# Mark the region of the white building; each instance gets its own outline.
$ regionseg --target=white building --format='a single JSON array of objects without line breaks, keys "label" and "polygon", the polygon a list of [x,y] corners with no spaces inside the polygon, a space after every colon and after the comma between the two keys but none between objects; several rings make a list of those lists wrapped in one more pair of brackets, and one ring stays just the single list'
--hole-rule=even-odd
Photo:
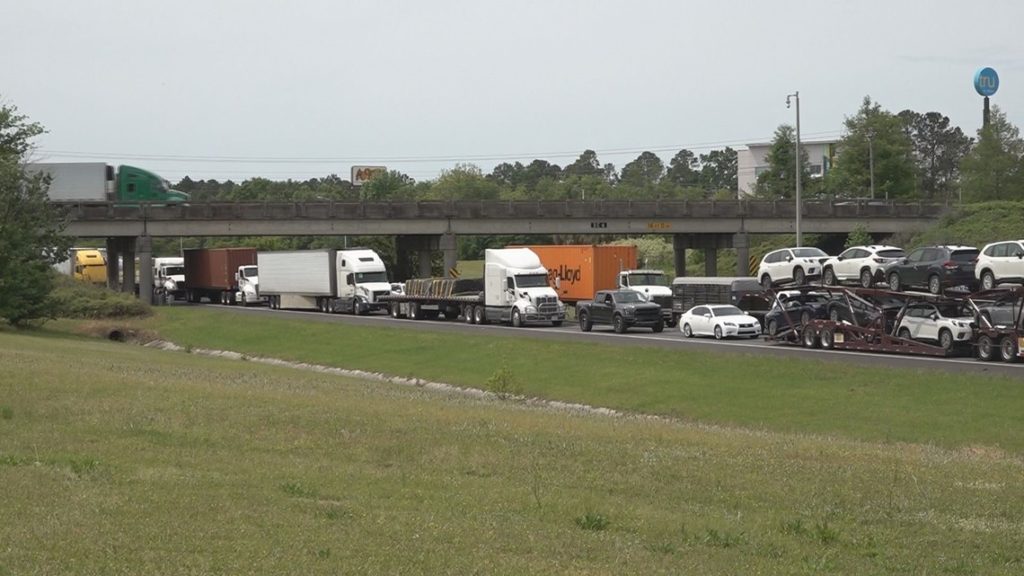
[{"label": "white building", "polygon": [[[771,148],[772,142],[747,144],[747,149],[737,150],[738,180],[738,194],[740,198],[752,195],[759,175],[769,168],[766,157]],[[806,151],[808,166],[811,178],[821,178],[827,173],[832,164],[836,154],[837,140],[802,141],[800,143],[802,152]]]}]

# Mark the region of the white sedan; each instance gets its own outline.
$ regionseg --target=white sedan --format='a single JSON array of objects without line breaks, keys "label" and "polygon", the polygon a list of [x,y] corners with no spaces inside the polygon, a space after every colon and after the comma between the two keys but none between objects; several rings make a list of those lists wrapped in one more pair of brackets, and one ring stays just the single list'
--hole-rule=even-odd
[{"label": "white sedan", "polygon": [[686,337],[692,337],[696,335],[704,335],[713,336],[717,339],[729,337],[745,337],[756,338],[762,333],[759,321],[736,307],[729,305],[700,305],[692,308],[680,316],[679,325],[682,332]]}]

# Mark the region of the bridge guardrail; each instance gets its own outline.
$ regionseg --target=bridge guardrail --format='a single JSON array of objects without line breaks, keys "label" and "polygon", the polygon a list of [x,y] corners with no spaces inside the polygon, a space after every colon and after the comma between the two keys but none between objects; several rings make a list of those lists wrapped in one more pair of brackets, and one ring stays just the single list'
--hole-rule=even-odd
[{"label": "bridge guardrail", "polygon": [[[627,218],[650,219],[701,218],[795,218],[795,204],[791,201],[732,200],[712,201],[665,200],[526,201],[466,200],[462,201],[355,202],[193,202],[169,205],[96,203],[67,204],[70,219],[82,221],[113,220],[267,220],[290,219],[416,219],[420,218],[485,219],[552,218]],[[802,216],[806,218],[937,218],[949,208],[943,204],[860,201],[812,202],[803,203]]]}]

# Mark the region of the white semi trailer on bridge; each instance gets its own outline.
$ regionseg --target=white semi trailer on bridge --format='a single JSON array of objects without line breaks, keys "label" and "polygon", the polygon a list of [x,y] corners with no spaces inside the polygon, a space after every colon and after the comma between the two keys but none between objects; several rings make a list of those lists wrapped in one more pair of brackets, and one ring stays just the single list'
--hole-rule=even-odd
[{"label": "white semi trailer on bridge", "polygon": [[260,295],[266,298],[272,309],[314,309],[329,313],[341,312],[365,314],[371,311],[385,309],[388,305],[380,299],[392,293],[384,263],[374,251],[368,249],[315,250],[259,252],[257,258],[260,280]]}]

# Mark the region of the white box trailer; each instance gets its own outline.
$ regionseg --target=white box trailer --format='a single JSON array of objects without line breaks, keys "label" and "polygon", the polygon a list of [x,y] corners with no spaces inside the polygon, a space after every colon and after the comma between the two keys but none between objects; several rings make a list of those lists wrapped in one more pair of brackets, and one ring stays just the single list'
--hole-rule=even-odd
[{"label": "white box trailer", "polygon": [[260,284],[260,295],[266,298],[271,308],[314,309],[329,313],[342,312],[364,314],[374,310],[384,310],[388,305],[380,299],[390,294],[390,288],[384,263],[376,253],[367,249],[353,249],[345,250],[325,249],[313,250],[270,252],[259,252],[257,256]]},{"label": "white box trailer", "polygon": [[27,173],[46,172],[51,178],[47,194],[52,201],[59,202],[81,202],[85,201],[106,202],[112,198],[114,187],[114,168],[104,163],[35,163],[25,165]]},{"label": "white box trailer", "polygon": [[261,296],[267,297],[272,308],[315,309],[324,310],[324,300],[334,297],[337,292],[336,251],[332,249],[314,250],[264,252],[257,252],[257,265],[260,276],[260,290]]}]

